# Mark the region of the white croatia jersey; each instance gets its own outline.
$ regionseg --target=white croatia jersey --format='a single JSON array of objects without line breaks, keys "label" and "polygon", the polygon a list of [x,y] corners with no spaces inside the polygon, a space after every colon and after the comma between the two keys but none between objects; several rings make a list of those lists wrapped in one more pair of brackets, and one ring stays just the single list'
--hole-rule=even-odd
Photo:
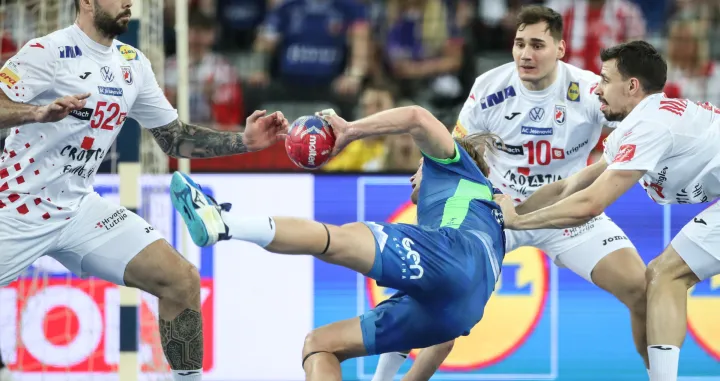
[{"label": "white croatia jersey", "polygon": [[90,93],[85,108],[73,112],[67,117],[57,123],[34,123],[12,128],[6,142],[6,147],[0,159],[0,215],[28,221],[36,221],[68,219],[74,215],[82,198],[93,191],[94,175],[127,118],[133,118],[146,128],[163,126],[177,119],[177,113],[167,100],[157,83],[147,58],[135,48],[115,40],[110,47],[97,44],[75,25],[30,41],[0,69],[0,86],[7,97],[14,102],[45,106],[61,96]]},{"label": "white croatia jersey", "polygon": [[720,109],[708,104],[700,105],[684,99],[667,98],[664,94],[654,94],[649,96],[639,103],[604,142],[604,156],[610,170],[633,170],[646,171],[644,176],[639,181],[651,198],[659,204],[675,204],[711,202],[720,197],[720,114]]},{"label": "white croatia jersey", "polygon": [[490,179],[494,186],[512,197],[517,202],[521,202],[542,186],[569,176],[585,167],[590,153],[599,140],[603,124],[608,124],[601,112],[598,97],[593,93],[599,81],[599,76],[563,62],[558,63],[556,81],[549,87],[540,91],[530,91],[521,82],[514,62],[495,68],[477,78],[470,94],[460,113],[454,132],[456,137],[479,133],[493,133],[503,140],[505,147],[495,155],[489,154],[484,155],[490,167]]}]

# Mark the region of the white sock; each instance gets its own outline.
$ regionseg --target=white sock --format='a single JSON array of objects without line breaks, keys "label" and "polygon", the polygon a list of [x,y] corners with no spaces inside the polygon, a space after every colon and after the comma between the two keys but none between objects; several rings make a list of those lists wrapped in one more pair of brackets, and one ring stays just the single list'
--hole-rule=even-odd
[{"label": "white sock", "polygon": [[650,381],[677,381],[680,348],[672,345],[652,345],[648,347],[650,367]]},{"label": "white sock", "polygon": [[241,216],[222,211],[221,215],[223,220],[228,227],[231,239],[241,240],[254,243],[262,247],[266,247],[274,239],[276,226],[274,221],[271,217],[265,216]]},{"label": "white sock", "polygon": [[381,354],[376,371],[373,377],[372,381],[392,381],[407,357],[407,354],[395,352]]},{"label": "white sock", "polygon": [[173,381],[202,381],[202,369],[197,370],[172,370]]}]

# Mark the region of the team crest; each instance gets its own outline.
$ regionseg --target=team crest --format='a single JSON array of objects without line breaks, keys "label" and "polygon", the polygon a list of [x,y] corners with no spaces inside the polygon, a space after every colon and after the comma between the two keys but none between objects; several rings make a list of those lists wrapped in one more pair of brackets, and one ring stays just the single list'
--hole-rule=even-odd
[{"label": "team crest", "polygon": [[561,105],[557,105],[555,106],[554,117],[555,123],[559,125],[564,125],[566,120],[567,115],[566,114],[566,106]]},{"label": "team crest", "polygon": [[121,69],[122,75],[124,80],[126,84],[131,85],[133,84],[133,79],[131,69],[129,66],[122,66]]}]

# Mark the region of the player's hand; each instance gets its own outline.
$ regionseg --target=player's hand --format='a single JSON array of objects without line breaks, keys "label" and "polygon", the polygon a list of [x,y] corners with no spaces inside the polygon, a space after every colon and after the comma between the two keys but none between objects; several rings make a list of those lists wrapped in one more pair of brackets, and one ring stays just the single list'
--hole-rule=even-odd
[{"label": "player's hand", "polygon": [[499,205],[503,214],[504,225],[506,229],[513,229],[514,224],[518,217],[512,198],[510,196],[503,194],[495,194],[493,198],[495,202]]},{"label": "player's hand", "polygon": [[59,98],[47,105],[38,107],[35,112],[35,122],[40,123],[56,122],[61,120],[68,116],[73,111],[81,109],[86,105],[87,99],[92,94],[88,93],[83,94],[66,96]]},{"label": "player's hand", "polygon": [[266,116],[267,110],[256,110],[253,114],[246,119],[246,124],[242,139],[249,152],[258,151],[267,148],[276,143],[285,139],[287,135],[289,124],[282,112],[278,111]]},{"label": "player's hand", "polygon": [[336,139],[331,156],[335,156],[351,142],[355,140],[352,129],[350,127],[348,122],[336,114],[333,109],[326,109],[316,114],[316,115],[325,119],[330,124]]}]

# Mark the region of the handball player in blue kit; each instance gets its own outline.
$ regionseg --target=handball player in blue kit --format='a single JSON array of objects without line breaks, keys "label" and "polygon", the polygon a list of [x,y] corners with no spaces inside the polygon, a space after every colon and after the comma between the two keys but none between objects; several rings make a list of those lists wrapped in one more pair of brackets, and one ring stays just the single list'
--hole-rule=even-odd
[{"label": "handball player in blue kit", "polygon": [[309,333],[304,344],[302,362],[308,380],[341,380],[340,362],[350,358],[431,346],[465,335],[481,320],[485,306],[494,289],[505,254],[502,212],[493,200],[494,188],[487,178],[488,168],[483,159],[484,150],[495,148],[496,140],[491,135],[473,136],[455,140],[445,126],[423,108],[411,106],[388,110],[354,122],[347,122],[328,109],[321,114],[331,125],[336,136],[335,154],[351,141],[375,135],[409,133],[423,154],[418,171],[410,180],[413,188],[411,198],[417,205],[417,225],[379,222],[358,222],[337,226],[294,217],[249,216],[230,212],[230,204],[219,204],[202,193],[202,189],[186,175],[176,172],[172,177],[171,194],[173,203],[184,219],[194,242],[201,247],[211,245],[220,240],[235,239],[256,243],[270,252],[285,254],[310,254],[321,260],[351,269],[377,281],[378,285],[400,290],[397,294],[361,316],[320,327]]}]

